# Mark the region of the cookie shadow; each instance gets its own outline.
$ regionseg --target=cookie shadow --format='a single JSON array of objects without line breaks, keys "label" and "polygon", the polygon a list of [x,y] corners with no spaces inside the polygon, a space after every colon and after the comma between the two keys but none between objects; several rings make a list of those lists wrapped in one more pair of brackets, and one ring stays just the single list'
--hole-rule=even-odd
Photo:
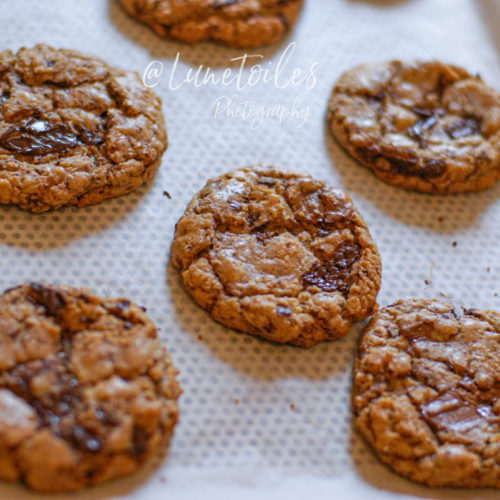
[{"label": "cookie shadow", "polygon": [[497,202],[500,196],[500,183],[489,189],[480,192],[451,195],[436,195],[414,192],[394,187],[377,178],[370,169],[362,165],[350,157],[339,145],[334,138],[325,119],[324,131],[325,147],[333,165],[339,175],[345,188],[349,193],[358,195],[367,200],[391,218],[407,225],[421,228],[433,232],[445,234],[451,234],[468,227],[474,226],[489,206]]},{"label": "cookie shadow", "polygon": [[172,304],[173,314],[177,319],[179,328],[188,335],[192,335],[199,342],[214,356],[240,373],[253,379],[269,382],[275,380],[290,378],[298,378],[316,381],[323,381],[336,376],[344,376],[350,369],[355,349],[355,342],[362,324],[357,325],[345,338],[331,342],[323,342],[310,349],[304,349],[288,345],[277,344],[252,335],[227,328],[213,320],[208,312],[197,305],[184,289],[178,270],[169,261],[167,267],[167,286]]},{"label": "cookie shadow", "polygon": [[147,25],[130,17],[119,4],[119,0],[109,0],[109,18],[112,24],[125,36],[149,52],[153,60],[174,60],[178,54],[181,61],[195,67],[203,66],[215,69],[228,68],[240,68],[241,60],[234,61],[235,58],[240,58],[245,54],[259,57],[259,59],[249,59],[249,64],[270,59],[273,55],[282,50],[290,43],[292,34],[297,25],[281,39],[272,44],[250,49],[232,48],[213,42],[205,42],[193,45],[163,38]]},{"label": "cookie shadow", "polygon": [[488,30],[488,32],[494,44],[497,51],[498,57],[500,60],[500,31],[498,28],[500,25],[500,3],[496,0],[477,0],[476,4],[482,18]]},{"label": "cookie shadow", "polygon": [[408,497],[433,500],[492,500],[498,498],[498,492],[492,489],[474,489],[470,490],[454,488],[431,488],[408,480],[394,472],[379,460],[374,451],[357,430],[352,418],[349,441],[353,468],[359,480],[364,482],[380,492],[387,492],[392,494],[391,498]]},{"label": "cookie shadow", "polygon": [[77,240],[101,233],[125,220],[141,203],[143,199],[150,191],[154,180],[131,193],[117,198],[106,200],[98,204],[80,208],[74,207],[64,207],[58,210],[45,212],[41,214],[31,213],[12,205],[6,205],[0,206],[0,244],[20,248],[34,252],[40,252],[65,246]]}]

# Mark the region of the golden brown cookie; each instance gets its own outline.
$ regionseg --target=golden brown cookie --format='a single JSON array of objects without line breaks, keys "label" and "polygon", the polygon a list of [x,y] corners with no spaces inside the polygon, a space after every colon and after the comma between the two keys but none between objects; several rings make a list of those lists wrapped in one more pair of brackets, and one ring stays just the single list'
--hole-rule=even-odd
[{"label": "golden brown cookie", "polygon": [[366,328],[360,342],[358,355],[354,367],[354,408],[357,426],[383,462],[405,477],[431,486],[464,487],[500,487],[500,314],[492,311],[466,310],[459,312],[449,305],[437,300],[404,300],[383,309],[374,316]]},{"label": "golden brown cookie", "polygon": [[274,42],[283,36],[295,24],[304,0],[120,0],[123,7],[128,14],[149,25],[161,36],[195,44],[209,39],[234,47],[250,48]]},{"label": "golden brown cookie", "polygon": [[32,48],[23,48],[15,55],[9,50],[0,53],[0,203],[17,205],[26,210],[41,212],[67,205],[83,206],[97,203],[105,199],[122,195],[138,187],[151,178],[161,162],[161,156],[168,145],[160,99],[142,84],[137,74],[112,68],[99,59],[71,50],[57,50],[45,45],[38,45]]},{"label": "golden brown cookie", "polygon": [[116,477],[129,474],[164,447],[170,438],[177,420],[177,401],[180,391],[169,355],[158,339],[155,328],[142,309],[125,299],[100,299],[87,291],[67,287],[32,284],[11,289],[0,296],[0,478],[7,481],[23,480],[30,488],[45,492],[72,491]]},{"label": "golden brown cookie", "polygon": [[390,184],[405,189],[438,194],[446,194],[481,190],[491,186],[500,178],[500,93],[486,85],[479,76],[472,76],[463,69],[438,62],[405,63],[395,61],[383,64],[366,64],[347,71],[336,83],[329,103],[328,121],[335,138],[352,156],[373,170],[376,176]]},{"label": "golden brown cookie", "polygon": [[185,288],[198,304],[209,311],[214,319],[229,327],[254,334],[279,343],[288,343],[303,347],[311,347],[323,340],[333,340],[346,335],[354,322],[370,315],[376,306],[376,297],[380,286],[381,266],[379,254],[364,222],[348,195],[308,176],[268,167],[258,166],[238,169],[210,180],[191,202],[177,224],[171,254],[173,264],[180,269]]}]

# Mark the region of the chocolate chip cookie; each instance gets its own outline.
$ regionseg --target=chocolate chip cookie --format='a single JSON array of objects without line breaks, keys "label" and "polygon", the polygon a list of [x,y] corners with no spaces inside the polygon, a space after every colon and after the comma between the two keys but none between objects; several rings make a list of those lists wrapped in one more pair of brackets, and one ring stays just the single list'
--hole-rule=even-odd
[{"label": "chocolate chip cookie", "polygon": [[403,476],[430,486],[465,487],[500,487],[500,314],[492,311],[466,310],[459,312],[449,305],[436,300],[404,300],[383,309],[372,319],[363,334],[354,368],[354,406],[357,426],[382,460]]},{"label": "chocolate chip cookie", "polygon": [[15,55],[9,50],[0,53],[0,203],[17,205],[26,210],[40,212],[68,205],[84,206],[97,203],[105,199],[122,195],[138,187],[151,178],[160,163],[167,141],[160,99],[142,84],[137,74],[112,68],[99,59],[71,50],[57,50],[45,45],[38,45],[32,48],[23,48]]},{"label": "chocolate chip cookie", "polygon": [[250,48],[274,42],[288,32],[295,23],[304,0],[179,0],[120,0],[123,7],[128,14],[149,25],[161,36],[189,43],[196,43],[208,40],[216,41],[232,47]]},{"label": "chocolate chip cookie", "polygon": [[500,93],[486,85],[479,76],[472,76],[461,68],[436,62],[405,63],[394,61],[384,64],[366,64],[347,71],[337,82],[329,103],[328,116],[329,125],[338,142],[355,158],[373,170],[376,176],[390,184],[405,189],[438,194],[446,194],[481,190],[491,186],[500,178]]},{"label": "chocolate chip cookie", "polygon": [[333,340],[346,335],[354,322],[366,318],[374,311],[381,275],[381,264],[378,251],[363,220],[348,195],[308,176],[268,167],[259,166],[238,169],[210,180],[191,202],[177,224],[171,250],[172,263],[180,269],[186,290],[200,306],[210,311],[213,318],[226,326],[280,343],[288,343],[308,348],[323,340]]},{"label": "chocolate chip cookie", "polygon": [[45,492],[72,491],[116,477],[132,473],[144,462],[164,447],[173,432],[178,413],[176,401],[180,391],[169,355],[158,339],[155,328],[142,309],[125,299],[101,299],[86,291],[67,287],[30,284],[11,289],[0,296],[0,478],[7,481],[23,480],[30,488]]}]

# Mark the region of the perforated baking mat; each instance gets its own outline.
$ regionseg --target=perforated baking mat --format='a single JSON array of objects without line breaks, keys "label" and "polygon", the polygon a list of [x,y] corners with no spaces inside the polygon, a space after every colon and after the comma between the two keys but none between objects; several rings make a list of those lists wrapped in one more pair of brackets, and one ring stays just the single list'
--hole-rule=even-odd
[{"label": "perforated baking mat", "polygon": [[[405,192],[385,185],[338,148],[325,127],[325,108],[332,84],[343,71],[357,63],[403,58],[437,59],[462,65],[500,89],[500,2],[496,0],[410,0],[406,1],[308,0],[290,37],[271,47],[245,52],[208,44],[192,47],[163,40],[125,15],[114,0],[0,0],[0,47],[14,50],[41,42],[95,53],[113,65],[139,71],[163,98],[170,145],[154,182],[133,194],[84,209],[69,208],[37,216],[12,207],[0,207],[0,289],[31,280],[88,287],[100,295],[125,296],[146,307],[181,372],[180,420],[167,458],[135,475],[62,498],[89,499],[285,499],[498,498],[498,491],[431,490],[405,481],[381,465],[353,428],[350,410],[351,367],[359,326],[345,339],[306,350],[277,346],[219,326],[188,297],[167,258],[175,224],[191,197],[204,185],[206,179],[239,166],[264,162],[305,172],[348,191],[361,211],[380,250],[383,262],[383,281],[378,303],[385,305],[403,297],[439,297],[461,306],[500,309],[500,185],[478,194],[438,197]],[[0,484],[1,500],[39,498],[19,485]],[[233,69],[229,79],[220,80],[226,67]]]}]

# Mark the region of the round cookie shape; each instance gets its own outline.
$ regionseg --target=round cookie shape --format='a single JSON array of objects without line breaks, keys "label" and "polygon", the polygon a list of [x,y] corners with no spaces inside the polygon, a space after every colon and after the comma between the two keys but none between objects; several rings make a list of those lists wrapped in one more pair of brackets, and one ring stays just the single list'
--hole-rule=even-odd
[{"label": "round cookie shape", "polygon": [[388,183],[400,188],[435,194],[448,194],[481,190],[492,186],[500,177],[500,93],[486,85],[479,76],[471,76],[464,69],[434,61],[410,63],[394,61],[384,64],[367,64],[356,67],[343,74],[334,87],[329,103],[327,118],[333,134],[341,146],[360,162],[373,170],[376,176]]},{"label": "round cookie shape", "polygon": [[180,269],[185,288],[198,304],[209,311],[214,319],[229,327],[274,341],[309,348],[321,341],[337,339],[347,334],[354,322],[370,315],[376,306],[376,297],[380,286],[381,268],[380,256],[365,224],[348,195],[308,176],[268,167],[259,166],[238,169],[210,180],[192,200],[177,224],[171,250],[172,263]]},{"label": "round cookie shape", "polygon": [[28,487],[41,492],[73,491],[120,476],[131,474],[148,459],[164,449],[170,438],[177,420],[178,411],[176,401],[180,393],[175,371],[167,350],[158,340],[155,327],[143,310],[125,299],[100,299],[84,289],[36,284],[29,284],[6,291],[0,298],[0,479],[8,481],[23,480]]},{"label": "round cookie shape", "polygon": [[208,40],[219,42],[231,47],[250,48],[275,42],[288,32],[295,23],[304,0],[185,0],[181,1],[171,0],[120,0],[124,9],[129,15],[150,26],[161,36],[192,44]]},{"label": "round cookie shape", "polygon": [[492,311],[464,310],[461,314],[451,306],[438,300],[411,299],[398,302],[379,311],[372,319],[363,333],[354,367],[353,403],[357,426],[383,462],[405,477],[432,487],[500,487],[500,465],[498,458],[500,451],[500,379],[499,375],[500,357],[500,314]]},{"label": "round cookie shape", "polygon": [[99,59],[71,50],[61,49],[57,50],[46,45],[38,45],[32,48],[23,48],[15,55],[9,49],[0,53],[0,203],[17,205],[26,210],[40,212],[68,205],[84,206],[94,204],[108,198],[120,196],[137,188],[152,177],[160,163],[162,155],[168,145],[160,98],[144,86],[136,73],[112,68]]}]

